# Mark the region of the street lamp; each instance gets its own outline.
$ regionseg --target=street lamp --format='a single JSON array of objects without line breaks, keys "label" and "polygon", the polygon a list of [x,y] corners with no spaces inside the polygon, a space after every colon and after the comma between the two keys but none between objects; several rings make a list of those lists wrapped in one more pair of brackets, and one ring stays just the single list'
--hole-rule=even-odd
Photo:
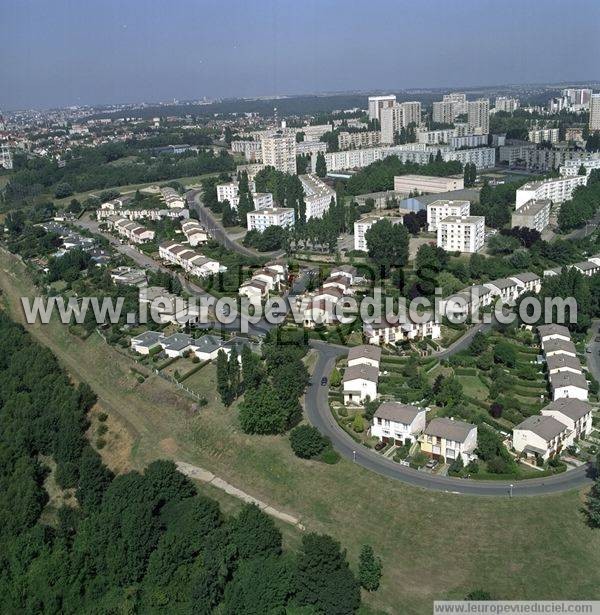
[{"label": "street lamp", "polygon": [[510,496],[508,497],[512,498],[513,494],[513,484],[510,484]]},{"label": "street lamp", "polygon": [[356,450],[354,450],[352,451],[353,457],[353,461],[356,461]]}]

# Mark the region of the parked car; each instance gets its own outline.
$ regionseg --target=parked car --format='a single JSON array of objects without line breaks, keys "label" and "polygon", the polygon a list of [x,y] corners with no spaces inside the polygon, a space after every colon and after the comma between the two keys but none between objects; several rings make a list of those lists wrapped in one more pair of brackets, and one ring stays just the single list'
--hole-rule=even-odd
[{"label": "parked car", "polygon": [[327,377],[322,377],[321,381],[321,385],[323,386],[327,385],[328,381]]},{"label": "parked car", "polygon": [[380,441],[375,444],[374,448],[376,451],[380,451],[381,450],[385,447],[385,443],[382,441]]},{"label": "parked car", "polygon": [[431,470],[435,468],[438,465],[438,461],[435,459],[430,459],[426,464],[425,466],[426,468]]},{"label": "parked car", "polygon": [[599,335],[595,337],[595,342],[600,342],[600,335]]}]

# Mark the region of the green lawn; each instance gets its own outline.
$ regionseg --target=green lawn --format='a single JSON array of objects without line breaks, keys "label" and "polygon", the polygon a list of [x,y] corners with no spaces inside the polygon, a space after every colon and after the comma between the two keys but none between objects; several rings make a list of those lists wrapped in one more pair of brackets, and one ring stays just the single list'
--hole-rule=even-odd
[{"label": "green lawn", "polygon": [[[134,361],[104,344],[96,334],[84,342],[70,335],[61,324],[27,326],[34,336],[54,351],[75,380],[86,380],[99,395],[101,408],[108,413],[111,424],[121,429],[121,454],[128,467],[141,468],[151,460],[163,457],[186,461],[205,467],[224,479],[280,509],[298,515],[309,530],[333,534],[348,550],[349,559],[355,567],[361,544],[370,543],[383,561],[383,576],[380,590],[363,598],[368,605],[387,613],[430,614],[433,598],[462,598],[470,591],[479,587],[502,599],[600,599],[600,532],[589,530],[581,515],[582,493],[574,492],[536,498],[478,498],[420,490],[380,476],[344,460],[332,466],[315,461],[303,461],[292,454],[286,437],[264,437],[243,435],[238,424],[236,407],[224,408],[216,402],[192,414],[190,401],[167,382],[153,374],[141,385],[129,369]],[[0,252],[0,283],[10,311],[20,321],[19,296],[33,292],[20,266]],[[198,387],[212,387],[211,370],[202,370],[192,378]],[[210,488],[200,488],[236,509],[237,503]],[[285,541],[297,546],[300,533],[287,527]],[[114,452],[108,444],[101,452],[110,463]],[[215,395],[214,387],[203,392],[206,396]]]}]

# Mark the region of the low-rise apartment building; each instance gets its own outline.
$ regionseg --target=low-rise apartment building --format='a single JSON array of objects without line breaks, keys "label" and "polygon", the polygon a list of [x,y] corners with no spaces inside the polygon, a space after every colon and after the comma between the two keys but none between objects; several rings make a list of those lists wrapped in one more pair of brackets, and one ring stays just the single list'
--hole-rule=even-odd
[{"label": "low-rise apartment building", "polygon": [[537,200],[533,199],[524,203],[513,212],[511,218],[511,227],[523,227],[536,230],[541,233],[549,224],[551,208],[552,202],[548,199],[541,199]]},{"label": "low-rise apartment building", "polygon": [[555,203],[561,203],[572,198],[572,194],[577,187],[587,184],[588,176],[578,176],[561,177],[537,182],[530,182],[524,185],[516,191],[516,210],[520,209],[527,202],[533,200],[547,199]]},{"label": "low-rise apartment building", "polygon": [[336,199],[336,191],[324,182],[314,174],[299,175],[299,178],[304,191],[305,213],[306,220],[313,218],[322,218],[325,212],[328,211],[332,201],[335,203]]},{"label": "low-rise apartment building", "polygon": [[540,458],[545,461],[557,454],[564,448],[570,446],[574,439],[574,432],[564,423],[553,416],[547,415],[535,415],[527,418],[513,429],[513,448],[519,454],[532,459]]},{"label": "low-rise apartment building", "polygon": [[256,230],[263,233],[266,228],[272,226],[279,226],[285,228],[292,228],[295,222],[295,213],[293,208],[268,208],[247,213],[247,226],[248,230]]},{"label": "low-rise apartment building", "polygon": [[367,231],[376,223],[382,220],[389,220],[391,224],[401,224],[404,218],[395,216],[368,215],[354,222],[354,250],[366,252],[368,251],[366,236]]},{"label": "low-rise apartment building", "polygon": [[465,200],[455,200],[439,199],[427,205],[427,215],[428,231],[433,232],[437,231],[439,223],[444,219],[452,216],[457,217],[470,216],[470,202]]},{"label": "low-rise apartment building", "polygon": [[457,251],[464,253],[475,253],[483,248],[485,239],[485,218],[482,216],[449,216],[438,223],[437,230],[437,246],[451,252]]}]

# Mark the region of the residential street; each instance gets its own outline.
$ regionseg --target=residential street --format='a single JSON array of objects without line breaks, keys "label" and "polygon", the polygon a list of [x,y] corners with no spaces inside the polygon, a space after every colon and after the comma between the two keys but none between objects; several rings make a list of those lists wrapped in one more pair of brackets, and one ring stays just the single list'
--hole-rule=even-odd
[{"label": "residential street", "polygon": [[[357,443],[338,425],[329,408],[328,397],[328,386],[319,385],[323,377],[329,378],[337,357],[346,353],[349,349],[339,346],[334,346],[318,341],[312,341],[311,346],[318,352],[318,359],[305,398],[305,410],[310,423],[319,429],[322,434],[330,438],[335,450],[348,460],[352,460],[366,469],[387,477],[396,479],[417,487],[459,494],[509,497],[512,485],[505,481],[480,481],[439,476],[415,470],[397,463]],[[533,496],[581,488],[592,481],[591,468],[585,465],[564,473],[553,476],[514,482],[511,493],[515,496]],[[458,352],[460,346],[448,350],[452,352]]]}]

